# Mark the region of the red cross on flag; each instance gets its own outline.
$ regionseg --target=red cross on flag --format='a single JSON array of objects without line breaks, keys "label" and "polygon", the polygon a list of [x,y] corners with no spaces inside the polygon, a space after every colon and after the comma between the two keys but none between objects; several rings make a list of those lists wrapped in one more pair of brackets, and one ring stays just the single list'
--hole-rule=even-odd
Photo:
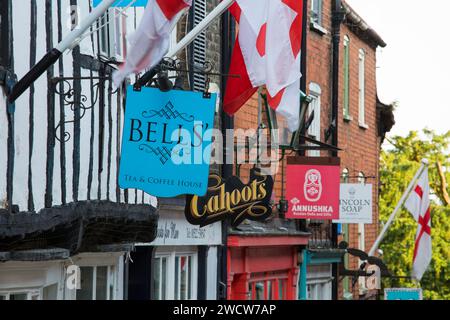
[{"label": "red cross on flag", "polygon": [[128,51],[125,63],[121,66],[119,70],[113,74],[113,80],[117,88],[129,74],[140,72],[145,69],[149,69],[157,65],[168,51],[170,42],[170,34],[176,23],[180,14],[187,8],[191,6],[192,0],[149,0],[145,10],[144,15],[137,30],[130,40],[131,47]]},{"label": "red cross on flag", "polygon": [[300,103],[300,54],[302,34],[302,20],[303,0],[237,0],[229,10],[239,24],[239,32],[234,49],[229,74],[240,74],[240,78],[229,77],[224,99],[224,110],[231,115],[238,111],[255,92],[259,86],[266,85],[268,93],[268,100],[270,107],[285,118],[291,131],[297,130],[299,125]]},{"label": "red cross on flag", "polygon": [[420,281],[427,268],[431,261],[432,255],[431,223],[429,192],[430,190],[428,176],[428,170],[426,167],[419,178],[416,186],[406,201],[405,206],[409,212],[413,215],[414,219],[418,222],[418,227],[416,236],[413,260],[413,269],[412,276]]}]

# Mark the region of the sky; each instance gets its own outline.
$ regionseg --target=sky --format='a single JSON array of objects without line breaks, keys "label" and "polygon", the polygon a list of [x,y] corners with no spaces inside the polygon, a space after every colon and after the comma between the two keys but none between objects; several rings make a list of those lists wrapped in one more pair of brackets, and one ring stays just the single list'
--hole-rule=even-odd
[{"label": "sky", "polygon": [[378,94],[381,101],[388,104],[396,101],[400,104],[395,112],[396,124],[389,135],[405,135],[412,130],[420,131],[424,128],[432,129],[439,133],[450,132],[450,1],[446,0],[346,0],[349,5],[388,43],[386,48],[379,50],[377,66],[377,78]]}]

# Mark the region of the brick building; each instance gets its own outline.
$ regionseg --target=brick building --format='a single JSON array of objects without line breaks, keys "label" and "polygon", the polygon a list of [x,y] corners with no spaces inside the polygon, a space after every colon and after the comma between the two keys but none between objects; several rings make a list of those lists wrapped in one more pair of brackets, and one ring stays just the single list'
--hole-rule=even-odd
[{"label": "brick building", "polygon": [[[337,282],[339,265],[343,258],[345,269],[356,270],[361,266],[358,258],[343,255],[336,246],[341,242],[346,241],[350,247],[368,252],[378,233],[378,193],[380,145],[385,134],[393,125],[392,109],[378,102],[376,80],[376,58],[377,48],[387,46],[384,42],[345,1],[311,0],[308,4],[306,23],[306,70],[303,70],[304,90],[310,100],[306,117],[314,111],[314,119],[305,132],[308,136],[322,142],[338,146],[341,150],[337,155],[341,160],[342,183],[365,183],[373,185],[373,223],[369,225],[359,224],[350,224],[334,226],[329,222],[321,221],[309,221],[297,224],[295,229],[301,232],[309,232],[308,246],[298,246],[297,253],[303,253],[303,263],[309,264],[304,268],[306,288],[301,288],[301,279],[298,287],[300,299],[353,299],[368,298],[373,294],[365,289],[365,278],[353,279],[346,276],[342,282]],[[263,100],[255,94],[235,116],[234,122],[235,128],[258,128],[258,118],[267,128],[267,115],[263,112],[264,108]],[[275,178],[275,205],[284,198],[284,181],[281,169]],[[332,156],[332,151],[306,151],[306,156]],[[244,180],[248,177],[248,167],[242,166],[238,172]],[[277,213],[277,219],[285,221],[282,214]]]}]

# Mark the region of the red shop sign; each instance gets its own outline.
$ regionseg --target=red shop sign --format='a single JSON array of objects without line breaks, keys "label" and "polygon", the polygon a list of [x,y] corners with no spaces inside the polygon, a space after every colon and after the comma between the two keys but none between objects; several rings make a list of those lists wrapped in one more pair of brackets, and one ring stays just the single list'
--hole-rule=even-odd
[{"label": "red shop sign", "polygon": [[289,209],[286,217],[293,219],[335,220],[339,218],[340,178],[340,158],[323,158],[293,157],[288,159],[286,187],[286,195],[289,202]]}]

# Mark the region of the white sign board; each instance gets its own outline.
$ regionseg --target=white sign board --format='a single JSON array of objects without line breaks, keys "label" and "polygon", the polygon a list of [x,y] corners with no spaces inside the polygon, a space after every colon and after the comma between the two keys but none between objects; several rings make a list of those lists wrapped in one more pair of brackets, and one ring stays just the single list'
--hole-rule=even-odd
[{"label": "white sign board", "polygon": [[180,214],[166,214],[161,214],[158,222],[157,237],[155,241],[151,243],[151,245],[160,246],[186,246],[209,245],[220,245],[222,241],[221,223],[220,222],[209,225],[202,228],[192,225],[186,221],[184,215]]},{"label": "white sign board", "polygon": [[372,209],[373,205],[372,188],[372,184],[340,184],[340,219],[332,222],[336,223],[351,224],[357,224],[361,223],[366,224],[372,224]]}]

